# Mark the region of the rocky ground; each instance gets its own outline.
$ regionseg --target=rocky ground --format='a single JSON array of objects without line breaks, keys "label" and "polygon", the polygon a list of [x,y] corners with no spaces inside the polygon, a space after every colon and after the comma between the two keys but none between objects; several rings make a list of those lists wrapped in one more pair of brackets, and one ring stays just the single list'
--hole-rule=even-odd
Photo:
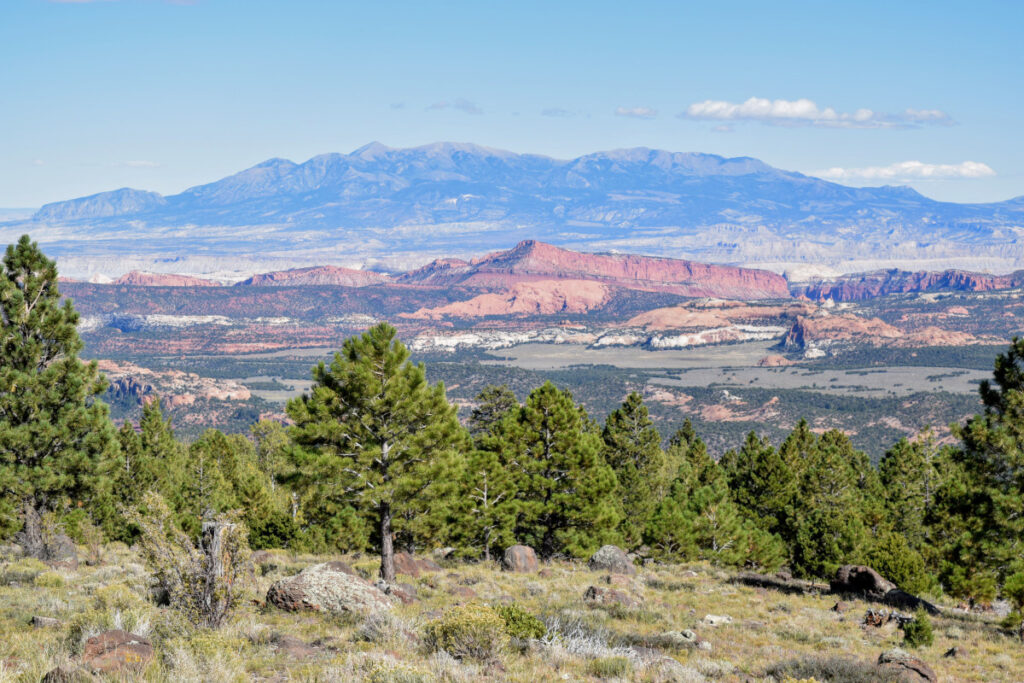
[{"label": "rocky ground", "polygon": [[[945,607],[933,620],[935,643],[901,654],[902,634],[886,605],[854,597],[829,594],[827,585],[793,593],[787,580],[748,585],[745,577],[702,564],[623,566],[614,561],[534,563],[528,552],[512,553],[505,571],[499,563],[466,563],[443,559],[400,557],[398,584],[386,595],[372,584],[378,558],[295,556],[283,551],[257,552],[241,606],[220,631],[189,628],[176,614],[148,600],[150,577],[132,550],[116,543],[103,549],[102,562],[54,568],[16,557],[15,548],[4,548],[0,565],[0,681],[78,680],[217,681],[547,681],[551,680],[732,681],[834,680],[839,681],[1019,681],[1024,670],[1024,646],[1000,630],[995,613],[966,613]],[[512,639],[490,652],[453,656],[430,646],[439,619],[493,612],[492,608],[513,604],[544,621],[540,637]],[[66,678],[43,678],[58,668]]]}]

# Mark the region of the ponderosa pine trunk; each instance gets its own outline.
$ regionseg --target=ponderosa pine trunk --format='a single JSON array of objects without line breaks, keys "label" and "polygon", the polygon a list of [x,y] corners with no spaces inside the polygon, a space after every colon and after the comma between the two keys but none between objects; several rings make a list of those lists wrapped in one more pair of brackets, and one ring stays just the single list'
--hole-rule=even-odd
[{"label": "ponderosa pine trunk", "polygon": [[392,533],[392,511],[389,503],[382,503],[380,507],[381,562],[380,574],[383,581],[388,584],[395,584],[395,576],[394,553]]},{"label": "ponderosa pine trunk", "polygon": [[38,559],[46,559],[46,549],[43,534],[41,516],[36,501],[30,497],[26,497],[23,502],[23,528],[18,534],[16,540],[21,546],[26,556]]}]

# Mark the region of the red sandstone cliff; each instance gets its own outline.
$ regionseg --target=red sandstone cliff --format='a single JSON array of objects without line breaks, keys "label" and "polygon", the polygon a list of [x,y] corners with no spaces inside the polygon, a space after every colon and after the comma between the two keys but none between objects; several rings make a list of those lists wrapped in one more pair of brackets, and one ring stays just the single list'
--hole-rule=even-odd
[{"label": "red sandstone cliff", "polygon": [[746,300],[757,299],[789,298],[789,288],[784,278],[768,271],[708,264],[665,258],[620,254],[589,254],[574,252],[528,239],[507,251],[491,254],[469,262],[453,259],[438,261],[398,277],[401,283],[441,286],[459,285],[508,290],[516,282],[543,280],[587,280],[630,289],[667,292],[696,297],[716,297]]},{"label": "red sandstone cliff", "polygon": [[1024,286],[1024,271],[1000,276],[957,270],[930,272],[925,271],[911,272],[894,269],[846,276],[833,280],[818,281],[805,285],[792,287],[793,296],[805,296],[811,300],[860,301],[892,294],[934,291],[989,291]]},{"label": "red sandstone cliff", "polygon": [[548,281],[516,282],[506,293],[490,293],[479,295],[468,300],[430,309],[425,308],[404,316],[410,319],[440,319],[444,317],[463,318],[514,315],[549,315],[561,313],[584,313],[602,306],[608,300],[609,288],[601,283],[590,281],[556,280]]},{"label": "red sandstone cliff", "polygon": [[391,279],[388,275],[372,271],[351,269],[332,266],[318,266],[265,273],[256,275],[236,284],[242,286],[296,286],[329,285],[355,287],[360,287],[387,282]]}]

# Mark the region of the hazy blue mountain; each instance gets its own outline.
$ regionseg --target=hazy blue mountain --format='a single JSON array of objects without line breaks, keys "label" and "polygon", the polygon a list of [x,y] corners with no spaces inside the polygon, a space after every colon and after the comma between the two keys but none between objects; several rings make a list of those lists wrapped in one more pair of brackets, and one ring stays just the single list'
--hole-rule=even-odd
[{"label": "hazy blue mountain", "polygon": [[858,245],[858,255],[881,259],[948,258],[962,252],[965,244],[991,249],[992,258],[1024,260],[1024,248],[1017,242],[1024,223],[1024,198],[990,204],[958,204],[934,201],[906,187],[853,188],[772,167],[758,160],[637,148],[595,153],[569,160],[519,154],[468,144],[443,143],[398,150],[374,142],[349,154],[322,154],[302,163],[274,158],[223,179],[169,196],[127,189],[46,205],[32,219],[38,227],[75,226],[79,238],[128,232],[142,244],[171,228],[190,227],[193,237],[215,251],[246,248],[247,238],[260,241],[255,250],[340,249],[343,241],[353,242],[353,252],[368,259],[392,251],[501,249],[527,237],[580,248],[612,248],[739,262],[808,262],[847,258],[852,245]]}]

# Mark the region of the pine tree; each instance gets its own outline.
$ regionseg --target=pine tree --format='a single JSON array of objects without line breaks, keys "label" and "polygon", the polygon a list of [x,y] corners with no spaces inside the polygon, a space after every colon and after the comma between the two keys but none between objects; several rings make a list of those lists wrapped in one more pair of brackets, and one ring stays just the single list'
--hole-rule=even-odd
[{"label": "pine tree", "polygon": [[377,543],[381,556],[381,577],[391,584],[395,579],[393,547],[394,519],[430,489],[452,466],[451,462],[462,457],[468,440],[456,417],[456,409],[447,402],[443,384],[428,385],[423,364],[412,365],[407,348],[395,338],[396,330],[383,322],[359,336],[347,340],[328,368],[322,361],[313,371],[314,385],[309,393],[288,403],[287,411],[295,424],[290,433],[300,448],[295,451],[295,464],[303,479],[315,481],[316,497],[327,501],[333,508],[351,506],[371,520],[377,530]]},{"label": "pine tree", "polygon": [[582,556],[605,543],[619,540],[616,531],[621,515],[618,499],[618,484],[614,473],[601,456],[602,441],[593,424],[567,391],[563,391],[548,382],[530,393],[525,403],[514,415],[500,423],[491,447],[498,450],[503,463],[512,472],[517,498],[516,540],[533,546],[543,558],[560,554]]},{"label": "pine tree", "polygon": [[903,438],[886,452],[879,463],[879,475],[894,531],[902,535],[914,550],[922,551],[931,545],[927,525],[930,517],[941,475],[936,468],[939,459],[931,429],[922,433],[915,442]]},{"label": "pine tree", "polygon": [[610,414],[606,420],[602,435],[604,443],[604,458],[615,472],[622,496],[622,523],[619,527],[627,547],[637,547],[642,541],[643,533],[657,502],[666,459],[660,445],[661,437],[655,429],[640,395],[633,391],[621,406]]},{"label": "pine tree", "polygon": [[951,453],[951,462],[955,475],[947,478],[937,497],[948,532],[942,575],[943,582],[951,593],[984,601],[993,598],[996,583],[1012,573],[1024,570],[1024,459],[1024,339],[1015,338],[1007,352],[996,357],[992,382],[984,381],[980,390],[984,411],[953,430],[963,444]]},{"label": "pine tree", "polygon": [[[106,509],[113,510],[118,506],[130,509],[138,508],[146,491],[153,491],[168,499],[174,499],[181,491],[181,469],[184,465],[184,447],[175,439],[169,418],[164,420],[159,397],[144,404],[138,430],[127,420],[117,434],[120,448],[112,473],[111,504]],[[136,537],[137,529],[130,525],[125,525],[120,515],[109,513],[104,518],[104,526],[108,537],[131,543]]]},{"label": "pine tree", "polygon": [[822,435],[809,451],[803,450],[805,459],[802,475],[798,486],[792,522],[784,538],[790,546],[793,573],[803,576],[829,577],[839,565],[852,562],[862,558],[870,539],[868,526],[865,522],[866,503],[864,489],[864,476],[860,467],[863,454],[858,454],[842,432],[832,430]]},{"label": "pine tree", "polygon": [[273,489],[277,488],[277,480],[285,470],[287,463],[287,452],[291,444],[286,428],[279,422],[271,420],[261,420],[250,427],[250,434],[256,449],[257,465],[266,474]]},{"label": "pine tree", "polygon": [[778,569],[785,556],[784,546],[777,537],[760,529],[750,520],[745,518],[740,508],[732,498],[726,475],[721,466],[708,456],[705,444],[690,430],[680,430],[679,437],[673,439],[670,451],[675,451],[681,464],[668,496],[657,505],[646,533],[647,542],[661,558],[678,560],[705,559],[719,565],[759,567],[765,569]]},{"label": "pine tree", "polygon": [[239,512],[249,531],[249,542],[254,549],[288,546],[295,534],[295,528],[287,509],[287,501],[272,489],[269,477],[260,469],[254,444],[242,435],[236,434],[229,435],[210,428],[188,448],[182,470],[184,474],[179,485],[183,496],[179,511],[183,527],[196,535],[203,521],[222,513]]},{"label": "pine tree", "polygon": [[726,473],[733,496],[737,503],[759,527],[771,533],[781,532],[784,528],[793,505],[798,478],[781,454],[765,439],[759,438],[756,433],[750,431],[742,448],[738,451],[731,451],[723,456],[720,462]]},{"label": "pine tree", "polygon": [[481,448],[474,450],[469,455],[462,484],[462,492],[460,497],[463,502],[458,537],[460,545],[479,552],[486,562],[490,560],[493,552],[497,552],[515,543],[515,528],[518,511],[518,491],[515,484],[515,476],[501,456],[500,441],[489,435],[481,444]]},{"label": "pine tree", "polygon": [[477,396],[475,400],[477,405],[473,408],[469,421],[469,431],[474,439],[478,439],[486,434],[491,433],[495,426],[511,411],[519,406],[518,400],[507,384],[497,385],[487,385]]},{"label": "pine tree", "polygon": [[16,517],[19,507],[28,524],[22,535],[28,553],[37,556],[44,552],[39,528],[33,523],[44,511],[57,511],[69,507],[89,507],[109,481],[107,472],[117,447],[116,433],[109,419],[107,407],[97,398],[107,387],[94,362],[84,364],[78,356],[83,346],[75,328],[79,318],[69,299],[61,302],[56,267],[26,235],[15,245],[8,246],[0,271],[0,533],[12,531],[17,525]]}]

